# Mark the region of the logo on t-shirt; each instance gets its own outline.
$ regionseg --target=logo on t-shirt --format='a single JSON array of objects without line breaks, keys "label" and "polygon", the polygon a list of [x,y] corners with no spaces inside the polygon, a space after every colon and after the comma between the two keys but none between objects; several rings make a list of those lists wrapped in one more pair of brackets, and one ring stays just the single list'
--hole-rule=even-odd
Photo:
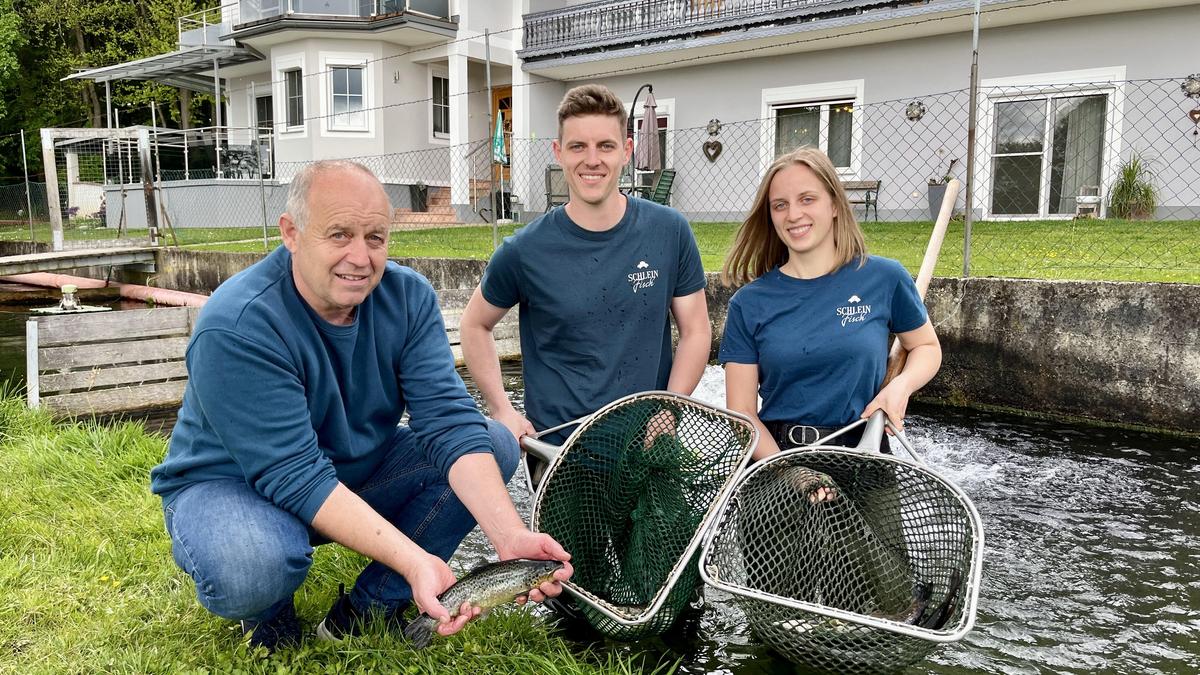
[{"label": "logo on t-shirt", "polygon": [[653,286],[659,275],[658,269],[650,269],[650,264],[644,260],[640,260],[635,267],[638,271],[627,274],[628,281],[631,285],[633,292],[636,293],[640,290],[649,288]]},{"label": "logo on t-shirt", "polygon": [[848,298],[846,306],[837,307],[836,312],[841,319],[841,324],[843,327],[850,323],[864,322],[871,312],[871,306],[868,304],[862,304],[862,300],[857,294],[853,294]]}]

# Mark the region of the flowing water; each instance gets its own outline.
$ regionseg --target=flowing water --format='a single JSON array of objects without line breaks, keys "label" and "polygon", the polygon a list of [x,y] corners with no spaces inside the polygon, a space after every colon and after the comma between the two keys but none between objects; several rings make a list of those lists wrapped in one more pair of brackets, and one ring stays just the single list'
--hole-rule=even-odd
[{"label": "flowing water", "polygon": [[[910,441],[931,467],[960,486],[980,510],[985,530],[986,552],[976,628],[960,643],[944,646],[911,672],[950,673],[1200,673],[1200,441],[1145,433],[1043,422],[1026,418],[916,405],[905,425]],[[705,608],[694,633],[630,646],[611,643],[599,649],[646,651],[671,663],[678,659],[680,673],[794,673],[794,667],[758,643],[750,634],[742,613],[727,595],[708,589]],[[0,381],[23,371],[23,312],[0,312]],[[495,554],[477,529],[463,544],[452,563],[460,573]],[[709,367],[695,395],[713,404],[723,404],[723,377],[720,368]],[[521,408],[523,391],[518,364],[505,364],[503,377],[511,399]],[[510,486],[518,506],[527,514],[532,498],[516,478]],[[148,419],[151,427],[170,426],[169,416]]]},{"label": "flowing water", "polygon": [[[1019,417],[916,405],[905,424],[910,443],[932,468],[960,486],[979,509],[985,530],[985,559],[976,628],[960,643],[945,646],[911,672],[950,673],[1200,673],[1200,441],[1145,433],[1045,422]],[[749,633],[744,616],[728,595],[708,589],[706,607],[694,635],[639,645],[680,661],[680,673],[786,673],[796,668],[758,643]],[[709,366],[695,397],[721,406],[724,400],[722,370]],[[491,554],[486,540],[476,531],[460,550],[455,564],[467,567]],[[521,403],[520,374],[506,368],[506,385],[514,402]],[[531,496],[513,480],[514,497],[526,509]],[[606,648],[629,649],[613,643]]]}]

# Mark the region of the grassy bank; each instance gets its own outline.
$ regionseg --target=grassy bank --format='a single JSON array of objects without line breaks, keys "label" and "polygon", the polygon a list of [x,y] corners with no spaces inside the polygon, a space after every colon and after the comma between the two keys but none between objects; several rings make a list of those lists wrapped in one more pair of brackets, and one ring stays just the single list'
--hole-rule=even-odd
[{"label": "grassy bank", "polygon": [[[985,221],[972,224],[971,276],[1128,281],[1200,282],[1200,221],[1055,220],[1051,221]],[[493,227],[480,226],[393,232],[389,252],[394,256],[488,259],[493,249]],[[930,221],[863,223],[871,252],[900,260],[914,273],[920,266],[931,228]],[[178,229],[179,244],[202,250],[263,252],[262,228]],[[692,224],[706,271],[719,270],[734,237],[737,224],[700,222]],[[950,224],[937,267],[938,276],[960,276],[963,268],[964,228],[962,221]],[[102,228],[87,230],[66,230],[67,239],[112,238],[116,233]],[[0,230],[0,240],[29,240],[28,228],[8,226]],[[512,233],[517,226],[507,225],[497,228],[500,239]],[[49,241],[49,229],[44,227],[35,232],[38,241]],[[270,228],[269,248],[278,244],[277,228]],[[134,236],[145,236],[145,230],[130,232]]]},{"label": "grassy bank", "polygon": [[378,632],[337,647],[312,640],[310,631],[334,599],[338,582],[352,582],[364,559],[336,545],[319,547],[309,579],[296,596],[298,612],[310,635],[302,647],[270,657],[246,649],[236,624],[211,615],[198,605],[190,579],[173,564],[158,499],[148,492],[148,473],[164,454],[166,440],[131,423],[108,427],[80,424],[57,425],[41,412],[26,410],[19,398],[0,398],[0,511],[0,643],[0,673],[147,673],[151,672],[330,673],[357,672],[436,673],[632,673],[657,667],[636,657],[578,651],[552,633],[541,619],[527,610],[498,611],[455,637],[439,640],[423,652],[410,649],[402,640]]}]

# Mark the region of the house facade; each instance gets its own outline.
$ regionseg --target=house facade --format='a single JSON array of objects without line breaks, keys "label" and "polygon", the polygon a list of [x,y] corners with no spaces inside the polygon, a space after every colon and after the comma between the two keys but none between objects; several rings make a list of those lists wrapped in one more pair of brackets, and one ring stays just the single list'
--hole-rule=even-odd
[{"label": "house facade", "polygon": [[[370,165],[389,186],[425,185],[445,188],[457,221],[478,221],[480,183],[519,195],[528,218],[545,208],[556,106],[567,89],[585,81],[607,84],[630,105],[637,128],[646,122],[640,102],[652,88],[660,143],[658,167],[636,172],[631,181],[651,185],[662,167],[676,169],[671,204],[695,220],[740,220],[764,169],[776,155],[801,144],[817,145],[831,155],[844,181],[879,181],[875,219],[925,219],[929,178],[970,178],[974,214],[987,219],[1049,219],[1075,217],[1088,194],[1105,198],[1127,159],[1135,154],[1155,165],[1160,217],[1200,218],[1194,121],[1187,114],[1198,101],[1181,90],[1180,80],[1200,70],[1194,47],[1200,2],[1185,0],[981,0],[974,172],[966,175],[974,0],[226,0],[214,25],[180,24],[180,51],[203,49],[188,71],[137,75],[222,92],[226,144],[245,147],[252,129],[262,129],[270,150],[271,180],[285,183],[304,161],[353,157]],[[492,119],[503,113],[506,165],[492,164]],[[128,63],[77,75],[99,80],[133,76]],[[397,188],[393,200],[406,205],[407,193]]]}]

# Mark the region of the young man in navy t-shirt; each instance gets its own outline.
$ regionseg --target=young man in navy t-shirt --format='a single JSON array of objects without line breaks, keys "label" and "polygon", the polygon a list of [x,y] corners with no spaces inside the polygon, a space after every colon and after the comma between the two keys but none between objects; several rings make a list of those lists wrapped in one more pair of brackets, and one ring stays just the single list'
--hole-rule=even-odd
[{"label": "young man in navy t-shirt", "polygon": [[[569,203],[547,213],[507,239],[494,255],[461,320],[461,340],[465,362],[495,419],[505,425],[517,438],[579,418],[624,395],[659,388],[690,395],[701,377],[710,351],[711,333],[704,290],[705,280],[698,249],[688,222],[673,209],[622,194],[617,190],[620,173],[632,154],[632,140],[625,135],[627,115],[623,104],[607,87],[586,84],[568,91],[558,109],[559,137],[552,146],[569,187]],[[519,305],[520,335],[524,375],[526,417],[515,410],[503,389],[492,330],[513,305]],[[680,340],[672,358],[670,319],[678,324]]]}]

